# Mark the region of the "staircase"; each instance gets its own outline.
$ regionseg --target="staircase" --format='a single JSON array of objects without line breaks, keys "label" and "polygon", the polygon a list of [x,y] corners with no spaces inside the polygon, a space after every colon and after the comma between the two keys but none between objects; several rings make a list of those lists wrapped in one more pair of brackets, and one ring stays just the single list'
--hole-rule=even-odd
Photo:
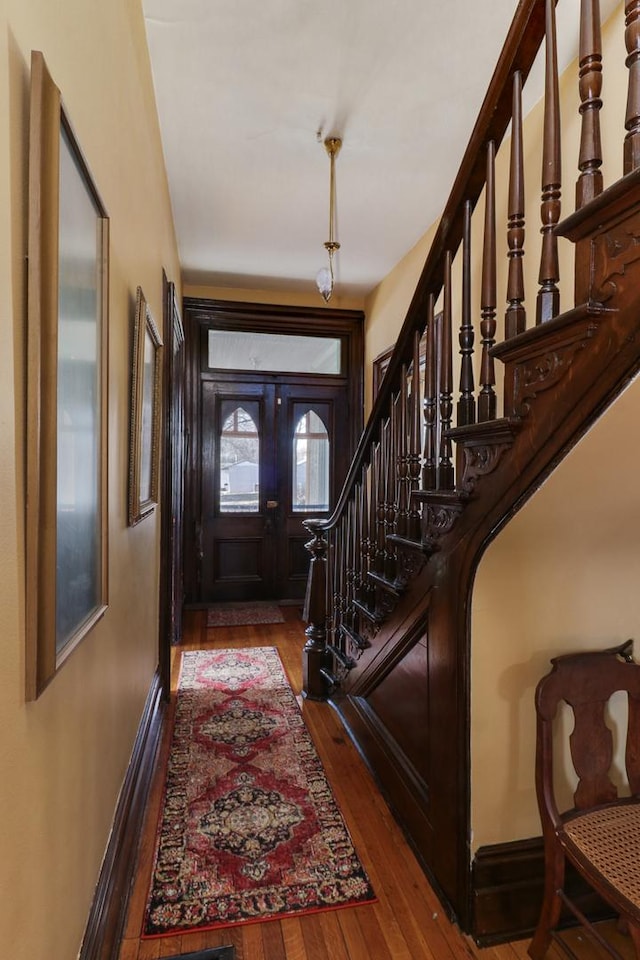
[{"label": "staircase", "polygon": [[[305,610],[304,693],[308,698],[331,701],[374,772],[448,910],[466,931],[474,932],[469,844],[469,746],[470,602],[475,572],[485,547],[633,377],[640,365],[640,1],[625,3],[628,82],[624,177],[604,190],[601,170],[600,125],[602,70],[598,0],[582,0],[579,82],[581,134],[575,213],[560,221],[560,137],[555,0],[521,0],[375,403],[333,515],[326,521],[309,520],[311,563]],[[540,45],[545,44],[545,112],[541,201],[542,245],[535,319],[528,324],[524,304],[524,175],[522,90]],[[496,154],[511,123],[506,239],[508,266],[504,341],[497,342]],[[479,332],[473,325],[471,240],[473,215],[484,193],[481,296]],[[563,236],[575,246],[575,307],[560,314],[558,238]],[[458,316],[459,390],[454,404],[453,306]],[[460,263],[461,289],[453,289],[454,262]]]}]

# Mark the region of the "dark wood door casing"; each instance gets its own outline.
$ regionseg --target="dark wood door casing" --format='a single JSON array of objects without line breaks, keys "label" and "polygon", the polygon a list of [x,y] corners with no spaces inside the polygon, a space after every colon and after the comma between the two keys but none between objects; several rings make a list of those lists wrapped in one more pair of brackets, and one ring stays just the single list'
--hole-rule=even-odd
[{"label": "dark wood door casing", "polygon": [[161,501],[162,505],[159,613],[159,664],[163,695],[168,699],[170,684],[170,645],[180,642],[182,631],[182,609],[184,597],[184,579],[183,574],[184,544],[183,529],[185,474],[187,439],[185,428],[185,336],[174,284],[168,281],[163,272],[163,338],[165,344],[163,362],[163,452],[161,484]]},{"label": "dark wood door casing", "polygon": [[[185,552],[184,575],[185,601],[188,605],[204,603],[203,586],[204,532],[201,525],[203,486],[202,451],[206,440],[202,426],[204,398],[234,381],[239,389],[265,382],[265,375],[248,372],[230,375],[210,370],[206,364],[206,346],[209,328],[251,332],[340,337],[342,344],[342,367],[338,376],[293,374],[279,374],[270,378],[279,391],[281,400],[285,407],[294,397],[303,398],[315,392],[317,400],[326,391],[339,386],[346,397],[345,406],[338,400],[339,412],[330,416],[336,419],[334,453],[339,460],[342,479],[360,436],[363,424],[363,314],[359,311],[288,307],[186,297],[183,302],[186,349],[186,419],[188,442],[184,521],[185,525]],[[307,560],[302,548],[308,536],[302,527],[302,516],[288,516],[280,528],[289,539],[289,550],[293,551],[292,570],[296,567],[295,558]],[[294,588],[302,595],[305,577],[301,574]],[[281,495],[273,497],[280,505]],[[299,525],[299,536],[292,530]],[[333,490],[334,500],[340,490]]]}]

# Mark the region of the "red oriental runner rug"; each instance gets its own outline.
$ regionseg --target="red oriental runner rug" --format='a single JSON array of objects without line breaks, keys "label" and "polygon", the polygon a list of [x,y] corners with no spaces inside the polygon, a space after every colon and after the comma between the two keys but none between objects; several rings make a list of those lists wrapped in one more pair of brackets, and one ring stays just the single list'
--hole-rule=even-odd
[{"label": "red oriental runner rug", "polygon": [[173,732],[151,884],[142,937],[152,937],[274,919],[376,900],[366,874],[360,863],[275,648],[261,648],[185,652],[183,656]]}]

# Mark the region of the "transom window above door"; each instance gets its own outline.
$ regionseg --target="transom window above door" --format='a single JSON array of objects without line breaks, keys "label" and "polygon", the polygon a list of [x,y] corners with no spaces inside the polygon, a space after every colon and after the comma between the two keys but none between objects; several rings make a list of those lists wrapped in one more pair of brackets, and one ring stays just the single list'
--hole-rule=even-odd
[{"label": "transom window above door", "polygon": [[338,375],[342,374],[342,341],[340,337],[313,336],[299,336],[288,334],[266,333],[213,329],[208,330],[208,365],[210,369],[223,369],[243,371],[258,371]]}]

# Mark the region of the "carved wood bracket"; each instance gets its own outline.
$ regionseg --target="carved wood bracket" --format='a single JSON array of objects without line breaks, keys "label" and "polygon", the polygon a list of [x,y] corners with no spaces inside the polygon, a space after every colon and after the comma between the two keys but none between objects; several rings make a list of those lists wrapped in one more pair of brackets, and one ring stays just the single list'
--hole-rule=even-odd
[{"label": "carved wood bracket", "polygon": [[511,448],[522,425],[522,420],[504,418],[484,423],[474,424],[450,431],[450,436],[458,446],[458,461],[457,472],[460,479],[459,487],[462,492],[468,495],[472,495],[479,480],[493,473],[497,468],[506,452]]},{"label": "carved wood bracket", "polygon": [[435,492],[431,491],[425,494],[422,521],[422,537],[424,548],[434,553],[439,547],[439,541],[451,532],[456,521],[463,512],[468,496],[464,491],[442,492]]},{"label": "carved wood bracket", "polygon": [[622,229],[618,229],[594,238],[591,243],[591,299],[604,303],[623,293],[631,282],[637,287],[638,278],[631,269],[640,259],[640,214]]},{"label": "carved wood bracket", "polygon": [[574,330],[561,340],[557,341],[547,350],[517,365],[514,370],[513,412],[515,416],[525,417],[530,410],[532,402],[538,395],[559,383],[568,372],[579,353],[595,335],[600,327],[592,320],[586,320],[579,329]]},{"label": "carved wood bracket", "polygon": [[507,442],[479,445],[464,448],[463,453],[464,462],[461,489],[470,494],[474,491],[477,482],[480,478],[490,475],[497,467],[505,453],[511,448],[513,440]]}]

